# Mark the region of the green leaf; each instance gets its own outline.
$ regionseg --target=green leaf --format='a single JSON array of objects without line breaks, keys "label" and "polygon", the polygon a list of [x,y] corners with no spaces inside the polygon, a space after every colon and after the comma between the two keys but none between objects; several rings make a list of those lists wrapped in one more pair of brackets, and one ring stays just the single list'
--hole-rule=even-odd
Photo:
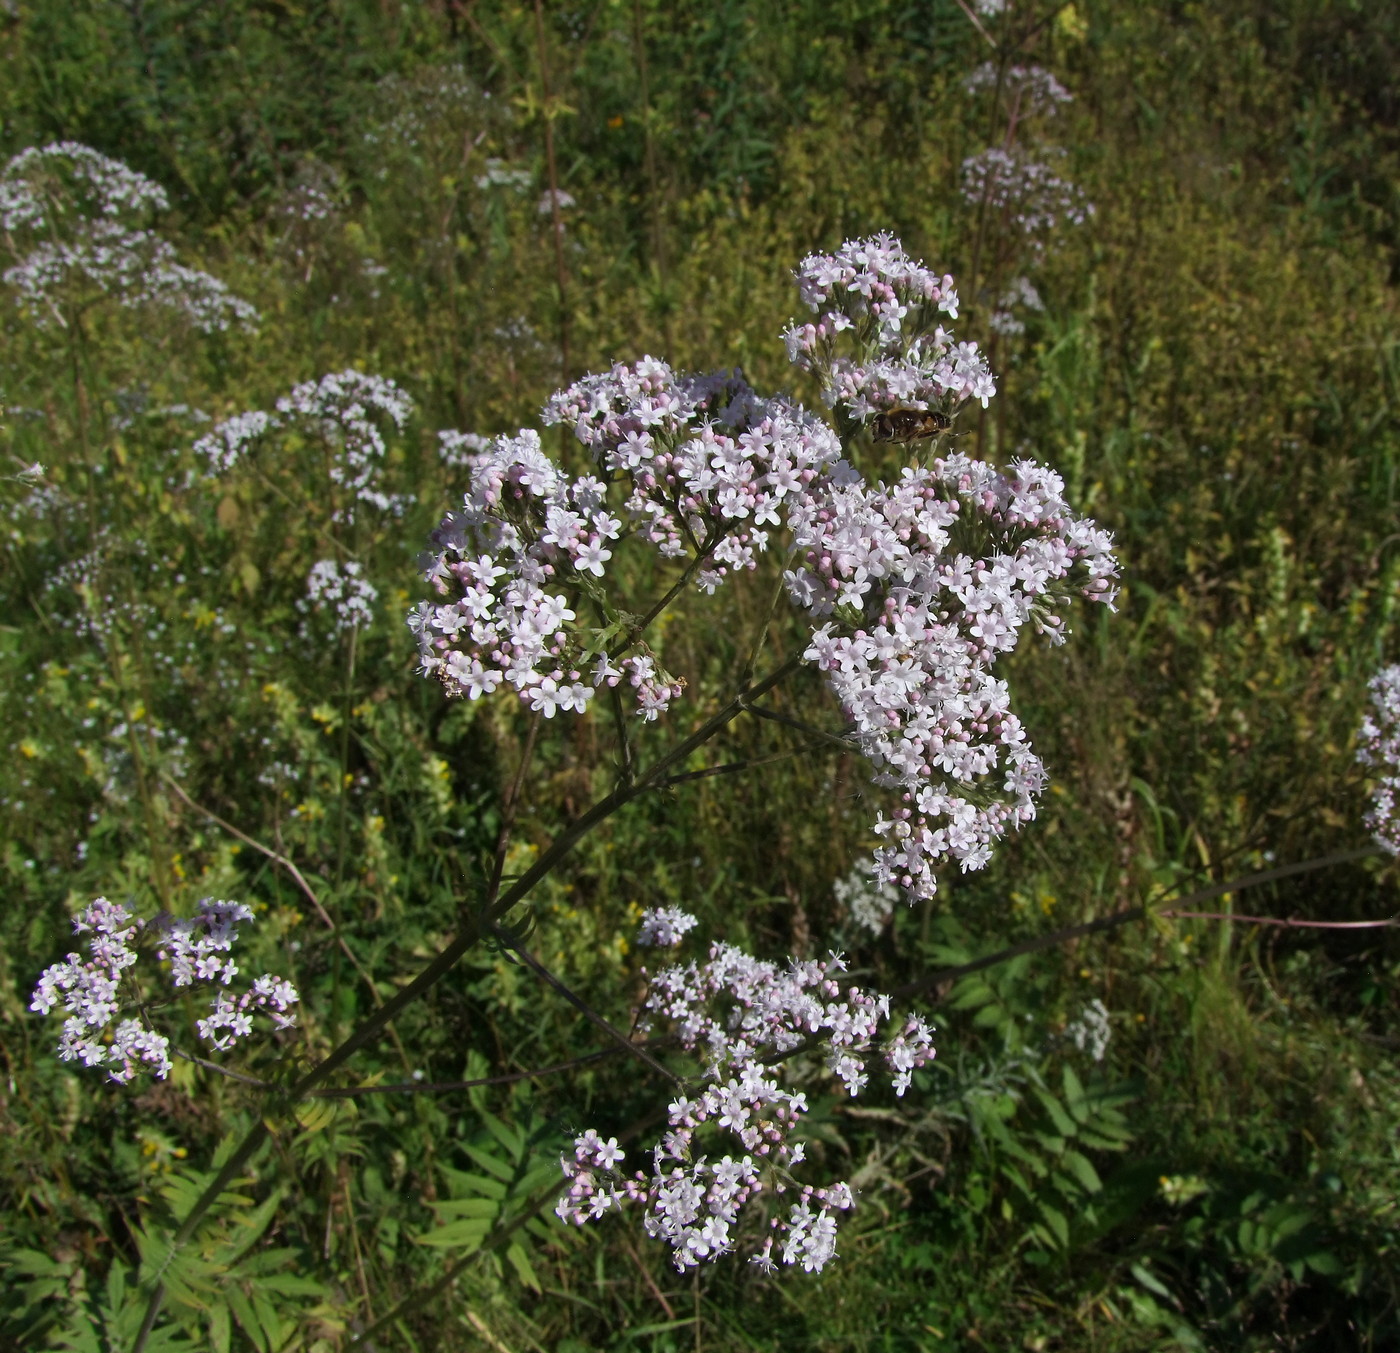
[{"label": "green leaf", "polygon": [[438,1168],[448,1182],[451,1194],[454,1198],[484,1195],[491,1198],[502,1199],[506,1196],[507,1190],[503,1183],[499,1180],[458,1170],[440,1164]]},{"label": "green leaf", "polygon": [[1062,1083],[1065,1101],[1071,1113],[1079,1124],[1083,1125],[1089,1122],[1092,1110],[1086,1099],[1084,1087],[1072,1067],[1067,1064],[1062,1068]]},{"label": "green leaf", "polygon": [[503,1183],[508,1184],[515,1179],[515,1171],[512,1165],[478,1147],[466,1146],[466,1150],[476,1163]]},{"label": "green leaf", "polygon": [[1318,1251],[1306,1256],[1304,1260],[1307,1267],[1322,1276],[1329,1277],[1335,1277],[1344,1272],[1344,1266],[1339,1258],[1330,1251]]},{"label": "green leaf", "polygon": [[455,1248],[470,1252],[480,1248],[491,1228],[491,1222],[478,1220],[459,1220],[416,1237],[415,1244]]},{"label": "green leaf", "polygon": [[432,1207],[440,1220],[462,1218],[493,1219],[498,1215],[500,1209],[498,1201],[486,1198],[468,1198],[447,1200],[433,1203]]},{"label": "green leaf", "polygon": [[541,1284],[533,1269],[526,1253],[520,1244],[516,1242],[511,1244],[506,1251],[506,1256],[520,1278],[529,1287],[538,1293],[542,1290]]},{"label": "green leaf", "polygon": [[230,1353],[231,1327],[229,1307],[225,1304],[218,1304],[213,1306],[210,1313],[209,1330],[210,1343],[214,1353]]},{"label": "green leaf", "polygon": [[262,1329],[253,1310],[241,1288],[237,1284],[228,1286],[224,1293],[229,1309],[238,1325],[261,1353],[268,1353]]},{"label": "green leaf", "polygon": [[509,1154],[513,1162],[518,1162],[524,1153],[525,1134],[517,1128],[512,1128],[490,1113],[482,1112],[481,1116],[483,1124],[494,1138],[502,1145]]},{"label": "green leaf", "polygon": [[1057,1131],[1066,1138],[1075,1138],[1078,1131],[1075,1123],[1055,1098],[1047,1091],[1036,1088],[1034,1094],[1051,1119]]},{"label": "green leaf", "polygon": [[1086,1191],[1092,1194],[1100,1192],[1103,1187],[1102,1181],[1091,1162],[1078,1151],[1070,1150],[1063,1155],[1062,1164],[1071,1172]]},{"label": "green leaf", "polygon": [[1053,1233],[1061,1248],[1068,1248],[1069,1242],[1069,1224],[1064,1214],[1056,1208],[1040,1199],[1037,1205],[1039,1211]]},{"label": "green leaf", "polygon": [[273,1306],[259,1290],[255,1289],[251,1298],[253,1307],[265,1336],[268,1353],[275,1353],[286,1340],[287,1334],[281,1320]]},{"label": "green leaf", "polygon": [[1134,1262],[1130,1266],[1130,1271],[1135,1279],[1144,1287],[1155,1294],[1168,1300],[1174,1300],[1173,1295],[1169,1289],[1153,1275],[1142,1264]]}]

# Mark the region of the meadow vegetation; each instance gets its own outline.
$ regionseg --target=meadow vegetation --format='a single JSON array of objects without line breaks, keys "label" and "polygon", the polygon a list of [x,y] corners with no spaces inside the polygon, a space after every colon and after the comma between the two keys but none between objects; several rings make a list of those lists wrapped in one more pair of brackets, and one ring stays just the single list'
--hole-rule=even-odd
[{"label": "meadow vegetation", "polygon": [[[1235,915],[1333,923],[1386,919],[1398,910],[1391,858],[1371,850],[1356,739],[1371,675],[1400,651],[1400,105],[1400,11],[1360,0],[995,4],[589,0],[567,3],[236,0],[0,0],[0,159],[60,141],[90,146],[163,188],[166,201],[126,201],[143,290],[89,261],[42,294],[16,274],[0,287],[0,878],[0,1345],[21,1349],[408,1350],[1316,1350],[1400,1345],[1400,1073],[1396,1066],[1400,949],[1393,930],[1264,926]],[[588,468],[581,448],[538,416],[556,388],[650,353],[682,372],[730,368],[821,410],[819,382],[783,352],[799,260],[885,230],[960,287],[956,337],[980,342],[999,388],[964,405],[942,452],[1056,468],[1071,507],[1113,532],[1122,567],[1116,611],[1076,602],[1063,647],[1029,642],[998,668],[1050,778],[1037,814],[973,873],[944,867],[936,896],[879,909],[852,876],[885,796],[841,735],[842,711],[810,667],[673,769],[760,762],[742,773],[692,776],[619,806],[427,992],[302,1099],[287,1088],[398,994],[616,783],[624,754],[609,709],[542,720],[507,692],[453,701],[421,673],[406,614],[429,593],[418,555],[465,490],[466,441],[534,426],[571,476]],[[528,966],[521,947],[616,1027],[630,1031],[644,987],[637,924],[654,907],[696,915],[691,953],[718,939],[779,962],[841,950],[860,981],[930,1020],[938,1053],[900,1097],[878,1084],[855,1102],[808,1057],[804,1138],[813,1179],[848,1179],[858,1196],[823,1271],[764,1273],[735,1254],[678,1273],[631,1213],[572,1228],[554,1219],[562,1156],[586,1127],[645,1155],[675,1093]],[[55,1026],[29,1009],[38,976],[75,947],[71,920],[97,896],[186,918],[206,896],[247,904],[239,965],[296,982],[298,1025],[216,1056],[242,1080],[186,1059],[123,1086],[54,1055]],[[777,549],[709,595],[687,593],[649,636],[685,696],[637,737],[650,758],[669,750],[750,677],[748,646],[772,609],[764,670],[803,651],[811,626],[773,599],[785,561]],[[248,455],[211,472],[210,433],[335,372],[375,376],[373,475],[348,481],[304,392]],[[1055,223],[1023,229],[964,168],[991,146],[1037,157],[1066,187]],[[250,1129],[263,1135],[179,1248],[180,1224]],[[1017,105],[1012,63],[1049,70],[1071,99]],[[863,474],[896,478],[909,446],[865,438]],[[623,590],[646,596],[668,575],[618,551]],[[0,231],[0,269],[33,251],[18,218]],[[192,1025],[204,1008],[179,993],[169,1012]]]}]

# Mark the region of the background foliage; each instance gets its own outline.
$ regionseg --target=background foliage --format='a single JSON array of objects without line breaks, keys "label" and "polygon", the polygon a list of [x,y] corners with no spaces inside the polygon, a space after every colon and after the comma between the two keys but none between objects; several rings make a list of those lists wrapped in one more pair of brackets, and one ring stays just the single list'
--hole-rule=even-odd
[{"label": "background foliage", "polygon": [[[402,614],[419,594],[413,555],[455,489],[434,430],[508,431],[529,420],[561,376],[652,351],[687,369],[739,363],[760,386],[789,380],[777,332],[795,308],[788,270],[807,251],[883,227],[964,277],[976,227],[957,190],[960,162],[992,136],[988,109],[961,89],[986,47],[954,0],[548,4],[253,0],[14,0],[0,7],[0,151],[68,137],[130,162],[172,195],[164,232],[263,311],[260,333],[201,341],[118,312],[65,336],[0,307],[4,473],[42,460],[53,492],[6,482],[0,652],[4,905],[0,912],[1,1343],[120,1350],[135,1336],[132,1289],[260,1100],[188,1064],[134,1097],[58,1063],[26,1000],[38,971],[67,951],[70,914],[97,893],[180,910],[208,893],[247,900],[260,915],[250,956],[301,985],[305,1041],[249,1055],[252,1075],[323,1051],[435,951],[480,876],[525,728],[506,703],[449,706],[417,676]],[[535,950],[607,1015],[626,1021],[639,970],[629,943],[640,907],[680,903],[703,929],[777,957],[840,942],[881,989],[1035,935],[1263,866],[1360,845],[1364,791],[1350,751],[1368,674],[1395,651],[1400,239],[1400,15],[1356,0],[1084,2],[1048,10],[1034,54],[1076,93],[1055,131],[1098,213],[1036,264],[1046,308],[1019,338],[990,338],[977,295],[958,333],[992,341],[1003,389],[966,448],[996,458],[1025,445],[1065,473],[1074,500],[1119,534],[1128,583],[1118,616],[1091,619],[1066,648],[1018,656],[1011,684],[1054,781],[1041,821],[880,940],[862,939],[831,893],[866,844],[863,768],[831,757],[700,782],[620,815],[537,894]],[[172,1274],[161,1347],[335,1349],[392,1313],[363,1346],[400,1349],[1301,1349],[1394,1347],[1400,1339],[1397,1227],[1396,943],[1390,931],[1278,933],[1240,923],[1135,926],[994,968],[932,992],[941,1057],[903,1102],[818,1105],[815,1167],[858,1182],[862,1203],[827,1274],[772,1283],[732,1262],[680,1280],[644,1236],[617,1223],[573,1236],[548,1219],[560,1143],[579,1126],[645,1131],[663,1090],[612,1061],[555,1078],[455,1093],[314,1100],[254,1163]],[[309,453],[235,483],[193,476],[198,420],[269,404],[298,381],[353,364],[398,380],[419,405],[390,462],[410,515],[360,543],[382,607],[352,653],[297,604],[325,517]],[[489,1077],[593,1051],[593,1033],[502,954],[477,949],[344,1083]],[[772,584],[762,577],[692,606],[665,631],[665,658],[699,698],[724,686]],[[607,782],[587,723],[544,746],[524,801],[518,866]],[[1357,864],[1241,895],[1242,910],[1331,920],[1386,916],[1395,906],[1390,875]],[[559,261],[543,192],[548,127],[570,207]],[[1093,998],[1109,1008],[1113,1040],[1096,1063],[1067,1034]],[[196,809],[174,788],[298,866],[327,910],[320,918],[286,870]],[[734,730],[732,754],[781,750],[784,729]],[[73,564],[101,543],[100,585],[79,586]]]}]

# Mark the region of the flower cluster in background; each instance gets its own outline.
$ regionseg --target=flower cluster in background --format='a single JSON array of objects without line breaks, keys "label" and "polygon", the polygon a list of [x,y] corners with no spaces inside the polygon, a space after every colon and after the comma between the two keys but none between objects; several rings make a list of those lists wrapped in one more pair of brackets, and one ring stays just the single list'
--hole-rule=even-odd
[{"label": "flower cluster in background", "polygon": [[68,326],[72,310],[107,296],[128,307],[160,306],[184,315],[196,329],[210,334],[236,324],[249,329],[257,323],[257,311],[214,276],[181,263],[171,244],[139,223],[151,212],[167,209],[169,203],[161,187],[123,164],[77,142],[58,142],[28,149],[11,158],[0,173],[0,244],[15,260],[2,276],[37,322]]},{"label": "flower cluster in background", "polygon": [[1365,824],[1373,833],[1376,841],[1391,854],[1400,854],[1400,822],[1396,815],[1396,798],[1400,785],[1400,665],[1388,665],[1377,672],[1369,682],[1371,705],[1359,729],[1358,761],[1376,770],[1376,782]]},{"label": "flower cluster in background", "polygon": [[1095,209],[1078,187],[1056,173],[1047,163],[1018,148],[992,147],[964,159],[962,170],[962,193],[969,204],[985,207],[1005,225],[1024,236],[1033,245],[1062,225],[1082,225],[1092,216]]},{"label": "flower cluster in background", "polygon": [[[604,1143],[593,1130],[576,1139],[575,1156],[561,1161],[569,1185],[556,1210],[561,1219],[581,1225],[629,1202],[645,1205],[647,1233],[670,1244],[675,1265],[682,1270],[733,1250],[743,1205],[759,1198],[796,1194],[796,1200],[767,1220],[766,1233],[752,1243],[754,1261],[770,1272],[779,1262],[818,1272],[835,1254],[836,1214],[852,1205],[850,1186],[840,1183],[823,1188],[797,1184],[789,1172],[805,1159],[804,1143],[793,1139],[808,1108],[805,1094],[782,1089],[774,1062],[803,1049],[821,1049],[828,1068],[854,1097],[867,1085],[866,1061],[889,1014],[889,999],[841,982],[846,967],[838,956],[780,967],[728,945],[715,944],[705,962],[674,965],[653,976],[637,1022],[647,1032],[664,1023],[682,1048],[705,1058],[707,1086],[692,1096],[682,1093],[668,1108],[669,1129],[652,1151],[651,1170],[625,1175],[619,1168],[624,1156],[614,1138]],[[882,1049],[897,1094],[903,1095],[915,1069],[933,1059],[932,1028],[912,1017]],[[714,1158],[696,1149],[705,1128],[730,1134],[744,1154]],[[667,919],[676,940],[694,921],[682,913]],[[642,930],[656,943],[654,918],[647,917]]]},{"label": "flower cluster in background", "polygon": [[[1013,64],[1000,73],[1000,93],[1011,105],[1013,117],[1021,118],[1053,114],[1061,106],[1074,98],[1053,74],[1036,65],[1025,66]],[[998,89],[998,66],[989,60],[976,68],[963,80],[963,89],[969,94]]]},{"label": "flower cluster in background", "polygon": [[253,409],[223,421],[193,444],[195,453],[204,459],[212,475],[227,474],[273,432],[299,432],[323,443],[329,452],[328,475],[341,500],[335,509],[335,521],[352,523],[359,506],[399,516],[412,499],[384,491],[387,449],[380,423],[384,420],[401,431],[413,409],[411,397],[390,379],[350,369],[297,385],[276,403],[274,415]]},{"label": "flower cluster in background", "polygon": [[346,630],[368,626],[373,617],[373,607],[378,595],[377,590],[364,575],[363,568],[357,561],[319,560],[312,568],[307,581],[308,593],[307,600],[312,609],[331,613],[336,630]]},{"label": "flower cluster in background", "polygon": [[[87,961],[75,952],[42,972],[29,1008],[45,1016],[60,1007],[66,1015],[58,1047],[59,1059],[103,1067],[114,1082],[127,1083],[144,1067],[163,1079],[170,1071],[170,1039],[151,1025],[148,1012],[150,1003],[128,974],[141,956],[133,944],[144,931],[153,934],[156,959],[169,964],[169,980],[176,989],[203,983],[216,987],[210,1015],[196,1021],[199,1035],[221,1051],[251,1033],[254,1012],[266,1013],[279,1030],[296,1024],[290,1009],[300,998],[291,983],[268,974],[258,977],[250,988],[235,998],[227,989],[240,970],[228,955],[237,937],[237,924],[252,919],[252,910],[241,904],[204,898],[193,917],[180,919],[164,915],[147,922],[136,919],[126,907],[99,897],[74,920],[75,930],[89,935]],[[125,1009],[139,1012],[112,1024]]]},{"label": "flower cluster in background", "polygon": [[1038,290],[1024,277],[1016,277],[1002,292],[988,321],[989,327],[995,332],[1004,336],[1017,336],[1025,332],[1025,322],[1016,315],[1016,310],[1038,313],[1044,311],[1044,304]]},{"label": "flower cluster in background", "polygon": [[1087,1054],[1095,1062],[1102,1062],[1111,1041],[1112,1034],[1109,1011],[1101,999],[1093,998],[1076,1019],[1065,1028],[1065,1036],[1079,1051]]},{"label": "flower cluster in background", "polygon": [[878,883],[873,878],[874,860],[859,862],[845,878],[837,880],[833,886],[835,901],[844,908],[854,923],[874,935],[880,934],[889,922],[900,895],[895,887],[886,883]]},{"label": "flower cluster in background", "polygon": [[684,935],[698,924],[697,918],[674,906],[647,909],[643,915],[636,942],[642,947],[669,947],[679,944]]}]

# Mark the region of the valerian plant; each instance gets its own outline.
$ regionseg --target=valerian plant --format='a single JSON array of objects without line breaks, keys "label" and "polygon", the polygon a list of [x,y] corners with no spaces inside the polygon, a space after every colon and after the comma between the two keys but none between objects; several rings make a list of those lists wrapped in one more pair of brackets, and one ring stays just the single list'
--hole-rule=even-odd
[{"label": "valerian plant", "polygon": [[[576,1227],[635,1207],[681,1271],[738,1251],[767,1272],[786,1265],[817,1273],[837,1256],[839,1220],[858,1200],[851,1181],[806,1179],[807,1089],[825,1079],[856,1098],[882,1062],[896,1096],[934,1056],[933,1027],[917,1013],[892,1013],[922,982],[891,995],[865,989],[835,951],[820,959],[768,960],[717,938],[703,957],[646,971],[630,1032],[608,1022],[527,950],[534,893],[586,835],[637,799],[702,775],[743,773],[753,762],[693,768],[693,759],[742,717],[793,724],[813,753],[833,747],[863,757],[882,807],[871,824],[871,854],[841,893],[856,924],[878,933],[896,905],[932,899],[941,869],[981,870],[1006,832],[1032,822],[1048,779],[996,667],[1028,634],[1063,644],[1076,603],[1113,607],[1119,569],[1110,535],[1071,509],[1058,474],[1025,456],[998,466],[957,450],[959,416],[994,399],[997,383],[981,348],[952,334],[960,303],[952,277],[927,268],[882,234],[804,259],[795,273],[803,314],[783,334],[790,360],[818,386],[826,414],[754,389],[738,370],[689,376],[650,356],[580,379],[547,401],[542,426],[562,429],[568,450],[557,458],[537,428],[492,438],[449,429],[439,434],[443,461],[464,476],[463,495],[432,534],[422,576],[433,593],[409,614],[422,672],[451,700],[517,702],[530,728],[503,807],[494,857],[461,905],[461,926],[422,970],[329,1052],[265,1081],[196,1056],[181,1045],[157,983],[134,981],[142,950],[167,964],[172,986],[211,985],[211,1013],[194,1020],[196,1034],[218,1052],[248,1036],[260,1011],[289,1039],[297,988],[270,973],[234,994],[233,927],[251,916],[239,903],[205,901],[191,918],[139,922],[125,907],[99,899],[76,922],[93,937],[89,961],[73,954],[43,974],[32,1008],[67,1015],[58,1052],[128,1082],[144,1066],[164,1076],[173,1053],[250,1084],[266,1096],[264,1111],[187,1205],[158,1265],[143,1271],[145,1313],[133,1346],[140,1353],[157,1327],[171,1267],[279,1122],[307,1098],[383,1089],[328,1083],[476,946],[494,945],[577,1006],[621,1050],[670,1085],[666,1129],[634,1170],[617,1138],[587,1128],[564,1158],[558,1218]],[[371,620],[378,595],[355,554],[362,522],[394,521],[408,500],[388,485],[386,432],[402,430],[412,403],[393,381],[351,370],[298,385],[268,413],[254,410],[220,422],[194,448],[209,476],[258,476],[307,513],[330,552],[310,569],[306,601],[352,635]],[[731,690],[692,716],[678,739],[658,745],[668,724],[688,718],[689,686],[667,666],[662,618],[692,594],[712,595],[773,556],[776,590]],[[514,816],[539,738],[568,717],[599,718],[613,728],[612,787],[512,875]],[[806,664],[822,675],[842,722],[786,715],[764,701]],[[645,914],[638,942],[663,949],[682,945],[697,919],[674,906]],[[291,444],[320,448],[324,483],[284,487],[276,477],[276,455]],[[1051,76],[1013,67],[1026,107],[1064,101]],[[803,637],[759,677],[783,601]],[[1098,1006],[1066,1037],[1101,1054],[1109,1016]],[[892,481],[868,477],[864,465],[904,459]]]},{"label": "valerian plant", "polygon": [[[807,663],[822,673],[845,721],[836,731],[795,719],[813,743],[859,752],[891,804],[875,821],[869,887],[913,902],[933,896],[944,863],[979,870],[1005,832],[1032,820],[1047,777],[994,667],[1029,633],[1063,643],[1074,602],[1112,605],[1118,568],[1109,536],[1069,508],[1055,472],[1026,458],[1000,469],[949,446],[960,410],[992,399],[996,383],[981,350],[945,327],[959,312],[953,278],[923,266],[883,234],[803,259],[795,277],[809,314],[786,333],[789,357],[818,382],[830,421],[783,395],[761,395],[736,371],[689,377],[650,357],[581,379],[546,404],[544,424],[564,427],[588,464],[583,474],[564,467],[532,428],[490,441],[448,433],[443,446],[466,474],[464,497],[435,530],[423,577],[438,595],[412,611],[422,670],[452,699],[522,701],[532,722],[487,879],[463,907],[460,932],[361,1027],[298,1077],[269,1088],[269,1110],[225,1159],[170,1241],[176,1254],[264,1140],[271,1118],[317,1090],[477,943],[497,942],[551,986],[568,991],[526,947],[531,893],[589,831],[637,798],[693,776],[681,768],[736,718],[783,717],[760,702]],[[805,1093],[783,1082],[810,1073],[810,1050],[850,1097],[867,1088],[869,1059],[883,1058],[899,1095],[934,1053],[931,1027],[917,1015],[893,1019],[890,999],[849,979],[841,956],[782,964],[716,941],[704,963],[676,964],[652,975],[629,1036],[569,992],[568,997],[650,1070],[672,1081],[669,1130],[651,1152],[651,1172],[621,1173],[622,1148],[591,1131],[578,1138],[558,1215],[578,1224],[634,1201],[681,1269],[743,1247],[767,1270],[781,1263],[818,1271],[836,1255],[837,1218],[855,1202],[849,1184],[803,1182]],[[383,445],[370,411],[400,423],[404,398],[391,383],[349,372],[299,387],[270,414],[243,414],[217,427],[198,447],[211,472],[231,476],[257,467],[256,447],[295,421],[328,446],[329,537],[339,538],[362,510],[394,511],[377,483]],[[773,618],[755,633],[737,688],[666,749],[652,750],[663,723],[683,716],[687,685],[666,668],[656,622],[690,592],[713,593],[771,552],[781,556],[779,590],[807,631],[796,652],[756,679]],[[618,747],[614,788],[577,817],[517,877],[506,875],[515,803],[540,731],[558,717],[587,715],[598,702],[609,711]],[[324,560],[312,571],[312,599],[340,606],[351,625],[368,604],[352,561]],[[654,555],[655,595],[628,595],[616,567],[623,551]],[[221,995],[200,1030],[219,1046],[247,1028],[246,1012]],[[675,944],[695,922],[678,909],[645,917],[644,939]],[[880,445],[907,458],[894,483],[867,479],[860,464]],[[252,993],[284,1024],[295,992],[268,977]],[[51,1008],[74,959],[46,975],[35,1008]],[[155,1324],[164,1293],[154,1274],[138,1350]],[[715,1134],[728,1134],[740,1154],[710,1155]]]}]

